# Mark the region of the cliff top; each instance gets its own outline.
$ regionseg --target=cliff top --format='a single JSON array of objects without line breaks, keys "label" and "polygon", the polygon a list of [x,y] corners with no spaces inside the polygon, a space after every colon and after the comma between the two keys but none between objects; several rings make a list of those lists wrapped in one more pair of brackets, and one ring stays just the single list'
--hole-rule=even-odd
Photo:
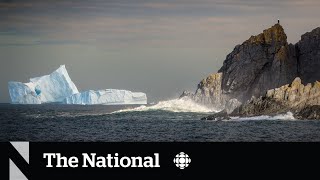
[{"label": "cliff top", "polygon": [[232,52],[227,55],[225,61],[224,59],[223,65],[219,70],[218,72],[222,72],[230,67],[232,63],[237,62],[232,60],[236,59],[240,61],[242,60],[244,61],[248,59],[252,59],[250,53],[247,53],[247,55],[242,54],[242,57],[239,56],[239,52],[245,52],[249,49],[250,50],[256,51],[256,49],[251,47],[254,46],[263,46],[264,52],[260,51],[260,52],[251,53],[262,57],[263,57],[262,53],[267,52],[270,54],[274,54],[279,51],[279,49],[283,46],[284,46],[288,45],[287,40],[287,36],[283,28],[280,24],[278,24],[278,23],[267,29],[263,30],[263,32],[255,36],[252,36],[241,44],[236,46],[235,47]]},{"label": "cliff top", "polygon": [[276,24],[271,27],[263,31],[264,32],[260,34],[255,36],[252,36],[246,41],[243,43],[260,44],[272,44],[275,42],[287,43],[287,37],[282,26],[280,24]]},{"label": "cliff top", "polygon": [[301,40],[306,40],[307,39],[308,41],[309,37],[314,36],[315,36],[319,37],[320,35],[320,27],[318,27],[314,29],[310,32],[307,32],[301,36]]}]

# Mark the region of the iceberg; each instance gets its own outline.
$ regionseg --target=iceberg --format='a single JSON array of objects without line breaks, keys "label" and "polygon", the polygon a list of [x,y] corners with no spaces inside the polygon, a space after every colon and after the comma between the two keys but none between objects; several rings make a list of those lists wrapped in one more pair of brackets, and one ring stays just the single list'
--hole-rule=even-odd
[{"label": "iceberg", "polygon": [[31,104],[54,103],[58,103],[62,102],[65,98],[75,94],[79,93],[77,88],[70,78],[66,69],[65,65],[61,65],[58,69],[49,75],[41,76],[42,77],[31,78],[29,83],[24,83],[11,81],[8,83],[8,87],[11,100],[12,104]]},{"label": "iceberg", "polygon": [[63,103],[68,104],[90,105],[95,105],[99,104],[104,105],[118,105],[133,104],[137,105],[138,104],[147,104],[147,97],[145,93],[139,92],[133,92],[125,90],[110,89],[107,89],[103,90],[96,90],[98,91],[91,90],[71,95],[71,96],[66,98]]},{"label": "iceberg", "polygon": [[11,100],[12,104],[31,104],[54,103],[71,104],[88,105],[92,105],[96,104],[107,105],[143,104],[147,104],[147,97],[145,93],[139,92],[133,92],[126,90],[108,89],[95,91],[91,90],[80,93],[75,85],[70,78],[66,69],[65,65],[61,65],[58,69],[49,75],[33,78],[30,79],[30,82],[26,83],[16,82],[11,81],[8,83],[8,87]]}]

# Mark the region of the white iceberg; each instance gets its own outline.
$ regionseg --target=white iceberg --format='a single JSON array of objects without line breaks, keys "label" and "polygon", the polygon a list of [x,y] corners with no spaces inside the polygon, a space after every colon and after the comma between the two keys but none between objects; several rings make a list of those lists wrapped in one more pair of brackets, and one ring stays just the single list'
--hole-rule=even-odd
[{"label": "white iceberg", "polygon": [[29,83],[14,82],[12,81],[8,83],[9,92],[12,103],[17,104],[32,104],[53,103],[57,103],[62,102],[65,98],[70,96],[79,92],[77,88],[70,78],[66,69],[65,65],[61,65],[58,69],[49,75],[47,75],[35,78],[31,78]]},{"label": "white iceberg", "polygon": [[61,65],[58,69],[49,75],[47,75],[35,78],[31,78],[29,83],[14,82],[12,81],[8,83],[9,92],[12,104],[31,104],[54,103],[72,104],[89,105],[93,104],[112,105],[135,104],[147,104],[147,98],[145,93],[139,92],[133,92],[125,90],[110,89],[102,90],[95,91],[91,90],[79,93],[77,88],[70,78],[65,67],[65,65]]},{"label": "white iceberg", "polygon": [[133,92],[125,90],[110,89],[107,89],[103,90],[99,90],[97,91],[91,90],[79,93],[66,98],[63,103],[68,104],[90,105],[102,104],[103,105],[115,105],[136,104],[147,104],[147,97],[145,93],[139,92]]}]

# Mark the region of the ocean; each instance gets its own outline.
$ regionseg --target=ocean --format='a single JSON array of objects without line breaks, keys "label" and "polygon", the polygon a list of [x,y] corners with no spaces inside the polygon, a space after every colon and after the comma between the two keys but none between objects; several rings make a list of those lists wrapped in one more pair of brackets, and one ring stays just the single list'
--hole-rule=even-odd
[{"label": "ocean", "polygon": [[115,106],[93,105],[88,106],[76,105],[61,105],[57,104],[31,105],[0,104],[0,141],[71,142],[69,141],[86,142],[96,141],[109,142],[199,142],[259,142],[272,141],[299,142],[320,141],[320,120],[296,120],[290,112],[271,117],[272,116],[261,116],[246,118],[242,118],[234,117],[230,120],[221,121],[199,120],[204,117],[217,111],[184,100],[170,100],[157,103],[159,104],[144,106]]}]

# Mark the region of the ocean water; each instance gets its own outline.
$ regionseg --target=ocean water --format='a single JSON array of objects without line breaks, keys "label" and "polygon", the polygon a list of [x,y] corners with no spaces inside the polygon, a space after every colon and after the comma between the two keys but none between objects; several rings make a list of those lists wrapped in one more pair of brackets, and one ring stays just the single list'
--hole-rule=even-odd
[{"label": "ocean water", "polygon": [[78,141],[103,141],[112,142],[116,141],[145,142],[153,142],[157,141],[166,142],[178,141],[179,142],[211,142],[230,141],[234,142],[277,141],[301,141],[305,142],[314,141],[320,141],[320,120],[295,120],[290,112],[271,117],[272,116],[261,116],[246,118],[233,117],[231,120],[219,121],[199,120],[203,117],[216,112],[216,110],[204,107],[182,99],[159,102],[158,104],[147,106],[85,106],[63,105],[22,105],[0,104],[0,141],[55,141],[61,142]]}]

